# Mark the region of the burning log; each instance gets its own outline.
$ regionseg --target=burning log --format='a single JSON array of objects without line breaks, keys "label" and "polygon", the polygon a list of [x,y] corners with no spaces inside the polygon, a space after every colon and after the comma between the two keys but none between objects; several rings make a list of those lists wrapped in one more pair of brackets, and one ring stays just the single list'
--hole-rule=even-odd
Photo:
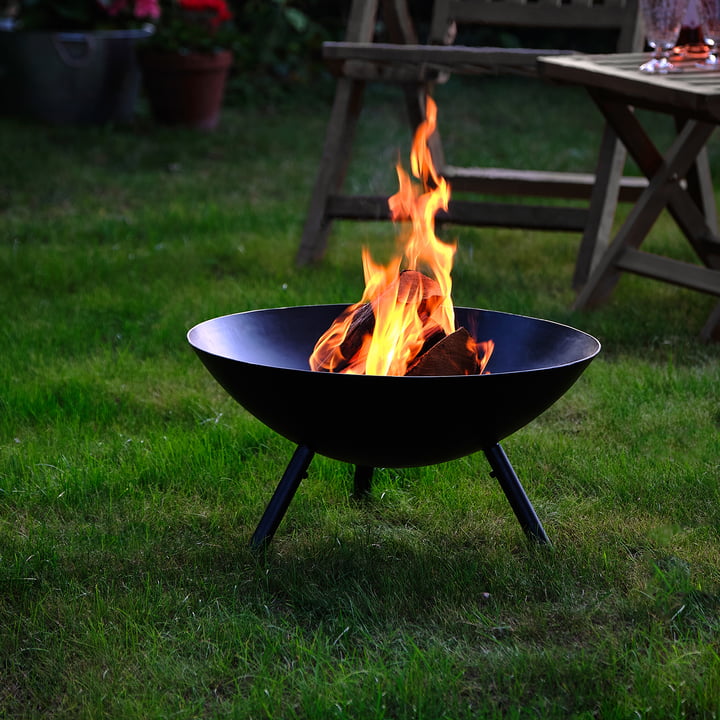
[{"label": "burning log", "polygon": [[417,304],[417,315],[426,328],[425,339],[421,352],[424,352],[444,337],[446,333],[430,318],[443,299],[442,291],[437,281],[417,271],[405,270],[399,274],[397,280],[379,296],[371,301],[359,306],[352,306],[335,321],[333,328],[340,326],[349,320],[345,336],[339,344],[326,346],[326,350],[316,356],[319,369],[334,372],[341,372],[346,369],[361,350],[367,336],[372,336],[376,320],[375,315],[377,306],[393,294],[398,295],[394,303],[398,305]]},{"label": "burning log", "polygon": [[449,335],[445,335],[440,341],[418,356],[417,361],[408,369],[407,376],[469,375],[478,374],[480,370],[474,341],[466,329],[462,327]]},{"label": "burning log", "polygon": [[478,374],[482,372],[492,349],[484,343],[476,343],[466,328],[459,328],[448,335],[431,316],[443,299],[439,284],[433,279],[416,271],[406,270],[399,274],[398,279],[380,297],[361,305],[351,306],[335,322],[329,332],[332,336],[336,327],[346,328],[345,334],[339,342],[325,346],[327,351],[316,354],[317,370],[342,373],[354,365],[367,346],[367,338],[372,336],[376,323],[376,313],[378,305],[389,293],[396,295],[394,302],[398,305],[410,305],[416,307],[416,312],[423,325],[423,345],[408,365],[407,375],[417,376]]},{"label": "burning log", "polygon": [[412,270],[404,270],[399,274],[397,282],[393,284],[377,298],[359,308],[351,325],[352,331],[356,323],[369,334],[373,332],[375,324],[375,310],[390,294],[397,293],[396,305],[417,304],[417,314],[423,324],[429,321],[433,312],[443,300],[443,294],[437,281],[419,272]]}]

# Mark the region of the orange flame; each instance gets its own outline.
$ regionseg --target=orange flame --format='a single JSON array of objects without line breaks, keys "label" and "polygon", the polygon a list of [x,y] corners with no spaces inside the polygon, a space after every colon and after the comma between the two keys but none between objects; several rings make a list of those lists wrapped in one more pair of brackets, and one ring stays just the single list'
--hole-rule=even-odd
[{"label": "orange flame", "polygon": [[[402,256],[396,256],[386,267],[373,262],[367,247],[362,250],[365,289],[361,300],[344,311],[318,341],[310,359],[312,370],[379,375],[404,375],[426,344],[439,334],[449,335],[455,331],[454,311],[451,298],[451,270],[457,244],[440,241],[435,234],[435,216],[440,209],[447,210],[450,197],[450,186],[437,172],[432,161],[428,142],[436,127],[437,107],[428,96],[425,121],[416,129],[411,152],[411,169],[418,184],[397,164],[399,191],[388,200],[392,220],[408,224]],[[470,341],[475,347],[469,349],[478,356],[478,366],[482,372],[492,351],[492,341],[477,343]],[[420,272],[420,267],[432,276]]]}]

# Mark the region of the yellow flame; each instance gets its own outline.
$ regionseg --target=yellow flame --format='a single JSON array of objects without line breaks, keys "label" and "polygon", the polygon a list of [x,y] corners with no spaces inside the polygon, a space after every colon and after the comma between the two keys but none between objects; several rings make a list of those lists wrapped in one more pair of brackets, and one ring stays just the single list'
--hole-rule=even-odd
[{"label": "yellow flame", "polygon": [[[419,354],[429,337],[441,329],[447,336],[456,330],[451,296],[452,286],[451,271],[457,244],[443,242],[435,235],[435,216],[441,210],[447,210],[450,198],[450,186],[438,173],[432,161],[429,141],[436,128],[437,106],[428,96],[425,119],[416,130],[411,151],[411,168],[415,182],[399,163],[396,168],[399,186],[398,192],[388,199],[392,220],[406,226],[402,253],[383,266],[374,262],[367,248],[363,248],[362,254],[365,288],[361,301],[349,307],[318,341],[310,359],[311,369],[375,375],[405,375],[411,362]],[[360,312],[368,303],[372,309],[374,322],[358,347],[345,345],[350,331]],[[408,282],[401,282],[401,268],[430,276],[432,280],[414,278]]]}]

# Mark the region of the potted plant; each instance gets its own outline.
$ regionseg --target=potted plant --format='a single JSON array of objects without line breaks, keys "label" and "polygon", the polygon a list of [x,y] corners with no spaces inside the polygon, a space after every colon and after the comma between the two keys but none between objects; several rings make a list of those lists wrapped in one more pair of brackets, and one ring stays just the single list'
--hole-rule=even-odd
[{"label": "potted plant", "polygon": [[140,84],[140,73],[136,62],[135,43],[151,36],[154,29],[151,23],[159,18],[160,8],[157,0],[0,0],[0,111],[52,123],[93,124],[128,121],[132,118]]},{"label": "potted plant", "polygon": [[153,38],[142,50],[139,56],[143,74],[144,85],[152,113],[159,123],[178,124],[205,130],[214,129],[218,124],[224,97],[226,81],[233,59],[231,45],[233,37],[231,24],[232,14],[225,0],[163,0],[161,21]]}]

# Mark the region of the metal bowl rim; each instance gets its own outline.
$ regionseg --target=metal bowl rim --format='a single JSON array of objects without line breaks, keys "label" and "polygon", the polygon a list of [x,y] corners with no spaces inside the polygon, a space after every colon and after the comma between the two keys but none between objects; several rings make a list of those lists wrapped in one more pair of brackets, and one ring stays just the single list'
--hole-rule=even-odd
[{"label": "metal bowl rim", "polygon": [[261,308],[225,314],[199,322],[190,328],[186,334],[187,341],[194,349],[223,360],[230,360],[250,366],[275,369],[322,376],[342,376],[348,378],[374,378],[378,380],[400,380],[417,382],[441,379],[459,381],[469,378],[484,378],[531,373],[565,367],[592,360],[600,351],[602,346],[598,339],[586,332],[564,323],[517,313],[462,306],[454,306],[454,310],[477,312],[484,312],[500,316],[520,318],[569,330],[594,342],[595,346],[594,351],[572,361],[518,370],[502,371],[479,375],[453,375],[407,376],[357,375],[341,373],[318,372],[308,368],[286,367],[252,362],[217,354],[197,345],[192,341],[191,336],[195,330],[206,324],[238,316],[288,310],[299,311],[308,309],[337,307],[340,311],[354,303],[330,303],[324,304],[285,306],[270,308]]}]

